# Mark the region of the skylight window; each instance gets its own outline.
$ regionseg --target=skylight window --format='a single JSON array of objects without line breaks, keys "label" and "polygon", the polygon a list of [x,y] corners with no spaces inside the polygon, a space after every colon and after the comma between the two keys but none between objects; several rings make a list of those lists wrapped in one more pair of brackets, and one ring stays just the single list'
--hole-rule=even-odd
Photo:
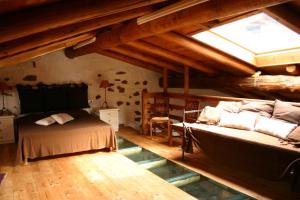
[{"label": "skylight window", "polygon": [[300,61],[300,35],[277,21],[265,13],[259,13],[246,18],[235,21],[194,35],[192,37],[198,40],[233,56],[257,67],[273,66],[277,65],[298,64]]},{"label": "skylight window", "polygon": [[221,36],[230,41],[256,54],[260,54],[269,52],[280,51],[300,47],[300,35],[281,24],[263,12],[249,17],[239,20],[211,29],[210,31]]}]

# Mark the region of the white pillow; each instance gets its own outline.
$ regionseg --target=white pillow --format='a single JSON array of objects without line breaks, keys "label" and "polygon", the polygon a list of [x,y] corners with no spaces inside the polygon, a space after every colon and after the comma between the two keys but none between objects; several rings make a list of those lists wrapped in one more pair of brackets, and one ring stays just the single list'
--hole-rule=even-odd
[{"label": "white pillow", "polygon": [[289,122],[285,122],[280,120],[267,118],[268,117],[259,117],[259,119],[256,125],[255,126],[255,131],[261,132],[281,138],[285,139],[297,126],[297,124],[294,124]]},{"label": "white pillow", "polygon": [[220,101],[216,107],[218,109],[222,111],[224,110],[225,111],[232,113],[238,113],[240,110],[240,108],[242,104],[241,102],[229,101]]},{"label": "white pillow", "polygon": [[219,126],[227,127],[232,128],[247,130],[253,130],[255,125],[256,120],[258,116],[258,114],[253,112],[248,112],[248,111],[237,113],[229,113],[225,111],[223,111],[220,119]]},{"label": "white pillow", "polygon": [[47,117],[42,119],[41,119],[37,121],[35,121],[36,124],[44,126],[48,126],[56,122],[52,117]]},{"label": "white pillow", "polygon": [[58,123],[62,125],[72,120],[74,120],[74,118],[70,115],[66,113],[57,113],[59,114],[54,114],[50,116]]},{"label": "white pillow", "polygon": [[197,120],[197,122],[206,122],[211,124],[215,124],[220,120],[221,110],[218,109],[214,107],[206,106],[205,107],[202,111]]}]

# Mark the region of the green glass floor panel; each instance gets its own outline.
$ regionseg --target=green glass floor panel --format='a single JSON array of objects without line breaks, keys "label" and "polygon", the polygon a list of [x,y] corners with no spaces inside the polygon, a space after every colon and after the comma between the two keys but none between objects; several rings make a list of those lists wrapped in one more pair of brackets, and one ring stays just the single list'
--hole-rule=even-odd
[{"label": "green glass floor panel", "polygon": [[[255,199],[244,194],[230,188],[204,176],[186,168],[180,165],[166,159],[148,150],[141,148],[141,150],[127,155],[125,153],[125,156],[138,164],[143,167],[172,184],[198,199],[203,200],[252,200]],[[141,147],[123,138],[118,136],[117,141],[119,150],[124,151]]]},{"label": "green glass floor panel", "polygon": [[118,137],[117,136],[117,140],[118,148],[119,150],[128,148],[132,147],[136,147],[139,146],[125,139]]},{"label": "green glass floor panel", "polygon": [[163,158],[158,155],[152,152],[145,149],[141,149],[143,150],[138,154],[127,156],[127,157],[135,162],[139,162],[144,161],[153,160],[158,158],[162,158],[161,159]]}]

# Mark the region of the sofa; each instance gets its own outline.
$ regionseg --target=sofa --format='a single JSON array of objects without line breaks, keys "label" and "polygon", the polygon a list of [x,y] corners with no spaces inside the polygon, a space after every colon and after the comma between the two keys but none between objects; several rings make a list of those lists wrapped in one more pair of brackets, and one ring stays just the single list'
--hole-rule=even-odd
[{"label": "sofa", "polygon": [[[193,146],[191,141],[211,158],[218,162],[220,165],[224,164],[255,173],[266,178],[278,180],[286,176],[291,169],[300,157],[300,149],[298,145],[300,141],[300,109],[299,104],[295,103],[284,102],[279,100],[272,101],[256,100],[248,101],[221,102],[215,107],[204,107],[196,123],[185,123],[185,127],[190,127],[189,131],[191,135],[187,134],[184,139],[183,150],[191,152]],[[173,125],[182,127],[182,123]]]}]

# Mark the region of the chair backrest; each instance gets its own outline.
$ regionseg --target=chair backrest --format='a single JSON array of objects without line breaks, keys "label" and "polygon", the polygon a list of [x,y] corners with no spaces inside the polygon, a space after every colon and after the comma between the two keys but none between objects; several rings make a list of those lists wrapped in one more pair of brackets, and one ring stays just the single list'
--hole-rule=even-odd
[{"label": "chair backrest", "polygon": [[[185,111],[198,110],[199,108],[199,101],[195,100],[186,99],[185,102]],[[191,113],[186,113],[185,116],[185,122],[189,122],[192,123],[196,121],[200,113],[198,112],[193,112]]]},{"label": "chair backrest", "polygon": [[168,97],[164,97],[158,96],[160,97],[155,97],[154,99],[154,103],[153,105],[154,107],[152,111],[152,115],[155,116],[169,116],[169,99]]}]

